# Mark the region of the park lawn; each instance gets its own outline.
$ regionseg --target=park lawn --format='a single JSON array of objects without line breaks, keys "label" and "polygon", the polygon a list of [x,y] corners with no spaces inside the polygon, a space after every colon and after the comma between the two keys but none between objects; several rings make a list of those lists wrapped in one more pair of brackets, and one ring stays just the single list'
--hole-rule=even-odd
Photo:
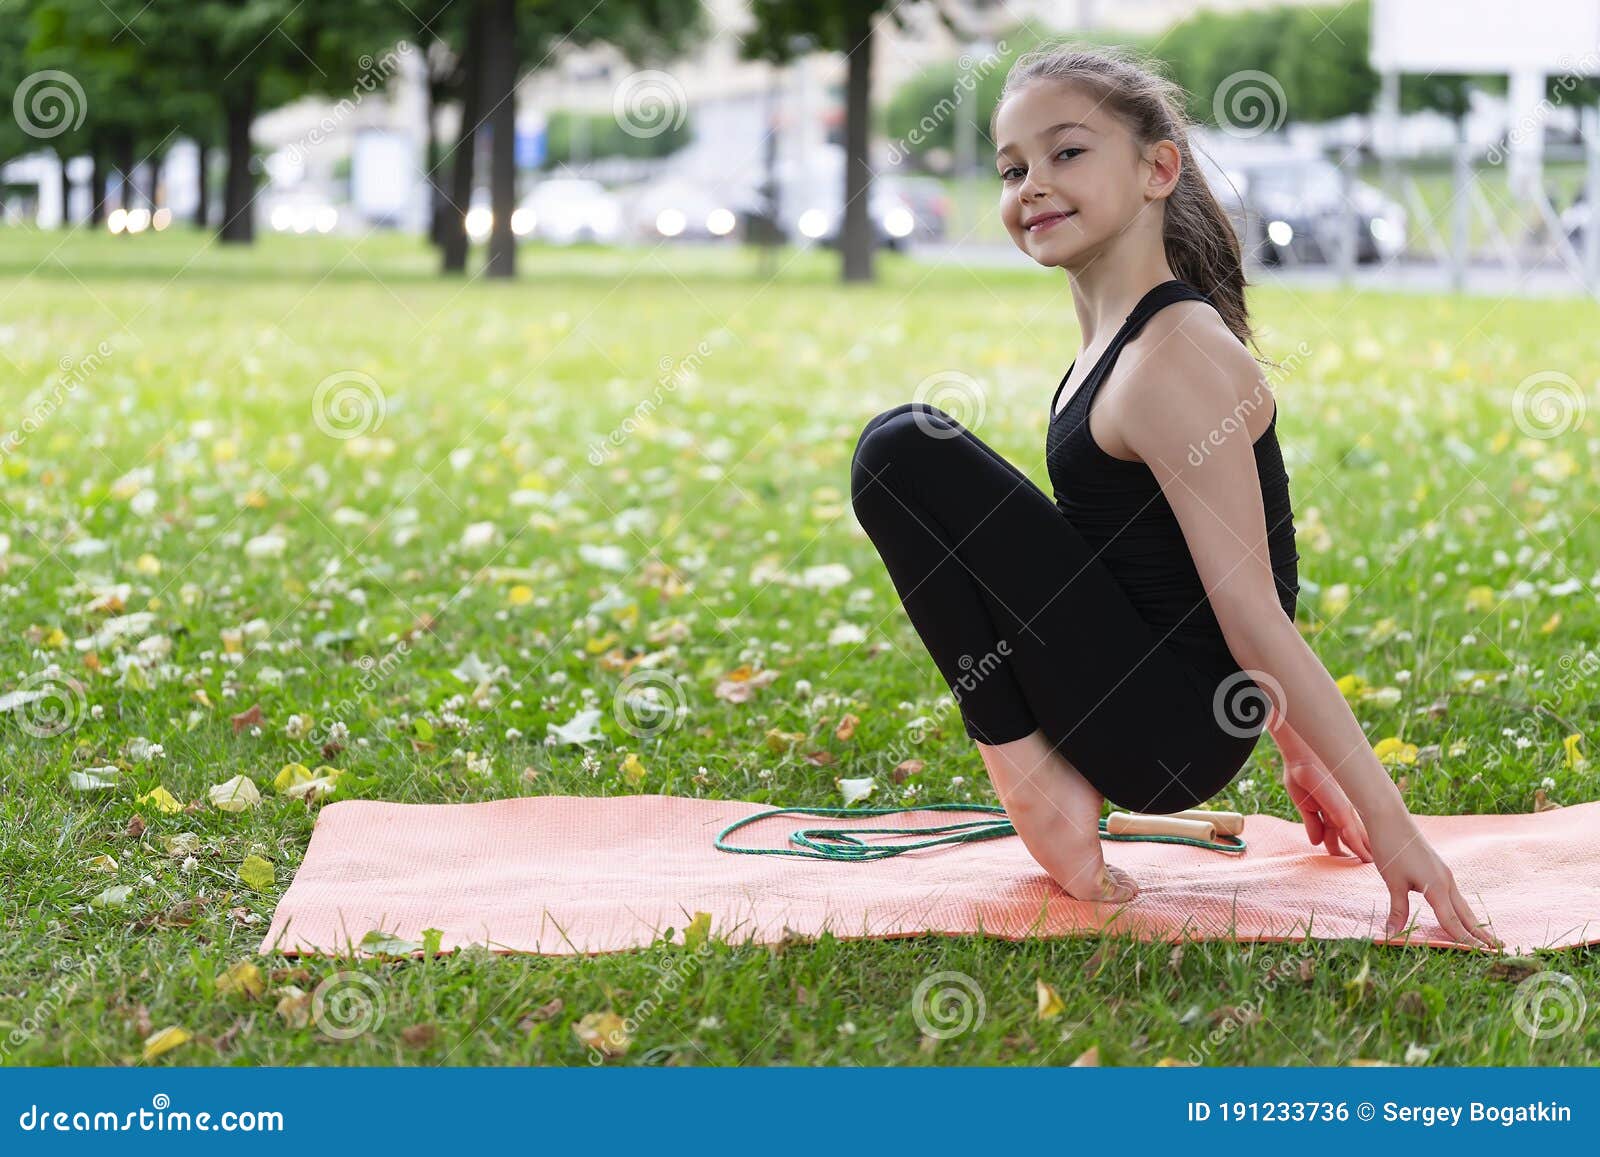
[{"label": "park lawn", "polygon": [[[666,1001],[658,989],[670,947],[574,960],[467,951],[435,960],[288,961],[255,955],[265,924],[303,857],[318,807],[272,788],[286,763],[340,768],[340,796],[448,803],[539,793],[667,793],[784,806],[841,804],[837,778],[873,778],[872,806],[995,799],[949,695],[848,506],[849,455],[867,417],[916,395],[944,404],[1042,484],[1045,407],[1076,346],[1066,281],[1039,271],[940,272],[888,258],[876,286],[841,289],[829,255],[786,255],[774,280],[746,253],[694,249],[633,253],[524,249],[515,285],[440,280],[424,247],[405,239],[264,238],[253,252],[225,251],[194,234],[60,237],[10,230],[0,244],[0,396],[10,429],[36,416],[1,458],[1,693],[52,685],[72,714],[26,731],[31,704],[2,715],[0,1053],[7,1064],[127,1064],[183,1064],[584,1064],[596,1056],[574,1029],[589,1013],[631,1018],[632,1045],[608,1064],[1071,1064],[1151,1065],[1166,1057],[1212,1064],[1596,1064],[1593,1023],[1540,1039],[1516,1027],[1517,979],[1484,954],[1321,941],[1301,946],[929,937],[740,947],[720,942]],[[1417,813],[1517,812],[1596,799],[1593,669],[1600,532],[1594,417],[1517,413],[1517,386],[1531,375],[1592,400],[1599,328],[1594,303],[1318,293],[1267,287],[1252,291],[1275,379],[1301,542],[1301,627],[1350,697]],[[612,713],[626,661],[646,655],[681,681],[681,719],[641,739]],[[305,996],[349,970],[371,978],[378,1009],[368,1030],[346,1038],[294,1020]],[[1293,817],[1268,739],[1216,806]],[[929,1034],[951,1010],[914,1007],[918,983],[940,971],[970,978],[967,1031]],[[543,739],[592,703],[605,739],[584,749]],[[241,774],[261,789],[259,805],[233,813],[209,804],[207,789]],[[1594,995],[1600,966],[1587,948],[1543,957]],[[741,666],[778,672],[744,703],[714,693]],[[88,644],[117,614],[152,612],[141,631]],[[258,965],[267,990],[256,1000],[218,980]],[[77,791],[71,773],[116,766],[114,787]],[[328,379],[380,411],[312,400]],[[271,880],[240,878],[249,856],[268,862]]]}]

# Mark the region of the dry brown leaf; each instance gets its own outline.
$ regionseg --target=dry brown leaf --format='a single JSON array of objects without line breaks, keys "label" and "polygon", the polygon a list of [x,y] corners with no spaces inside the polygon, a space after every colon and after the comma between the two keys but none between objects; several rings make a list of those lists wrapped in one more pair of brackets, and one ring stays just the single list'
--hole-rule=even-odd
[{"label": "dry brown leaf", "polygon": [[921,760],[909,759],[902,762],[895,767],[892,774],[895,783],[901,784],[910,776],[918,773],[924,768],[925,762]]},{"label": "dry brown leaf", "polygon": [[1519,982],[1534,974],[1543,970],[1544,964],[1535,957],[1515,956],[1498,959],[1488,968],[1488,976],[1493,979],[1500,979]]},{"label": "dry brown leaf", "polygon": [[291,1028],[305,1028],[309,1022],[312,996],[296,986],[290,985],[277,990],[280,995],[275,1011],[280,1018]]},{"label": "dry brown leaf", "polygon": [[564,1007],[564,1000],[558,996],[526,1014],[518,1023],[519,1031],[529,1032],[536,1024],[546,1022],[557,1016]]},{"label": "dry brown leaf", "polygon": [[401,1037],[408,1046],[415,1048],[423,1048],[434,1043],[438,1035],[437,1025],[430,1023],[407,1026],[401,1030]]}]

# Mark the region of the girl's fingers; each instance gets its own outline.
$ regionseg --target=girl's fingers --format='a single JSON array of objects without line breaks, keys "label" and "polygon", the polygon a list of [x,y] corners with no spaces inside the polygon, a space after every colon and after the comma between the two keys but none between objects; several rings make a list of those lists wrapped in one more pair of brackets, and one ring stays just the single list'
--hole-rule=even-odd
[{"label": "girl's fingers", "polygon": [[1322,842],[1324,835],[1324,825],[1316,803],[1296,780],[1290,779],[1286,783],[1292,801],[1301,815],[1306,827],[1309,841],[1314,846]]},{"label": "girl's fingers", "polygon": [[1463,943],[1472,943],[1475,938],[1457,912],[1453,898],[1453,889],[1449,891],[1442,888],[1433,888],[1431,893],[1425,890],[1424,895],[1441,925],[1452,938]]},{"label": "girl's fingers", "polygon": [[1452,880],[1451,889],[1451,898],[1468,929],[1480,940],[1487,945],[1497,949],[1504,946],[1499,938],[1480,924],[1470,906],[1462,895],[1457,884]]}]

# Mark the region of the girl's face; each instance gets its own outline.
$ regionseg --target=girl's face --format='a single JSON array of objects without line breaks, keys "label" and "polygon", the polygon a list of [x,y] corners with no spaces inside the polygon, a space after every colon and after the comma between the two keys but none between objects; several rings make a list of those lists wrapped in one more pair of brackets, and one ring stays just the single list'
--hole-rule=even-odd
[{"label": "girl's face", "polygon": [[[1001,218],[1017,247],[1041,265],[1077,269],[1093,259],[1105,243],[1127,231],[1150,206],[1153,170],[1160,168],[1143,160],[1137,143],[1121,120],[1087,91],[1067,82],[1040,80],[1027,85],[1006,98],[996,117],[996,164],[1001,183]],[[1161,224],[1160,205],[1151,216],[1158,235]]]}]

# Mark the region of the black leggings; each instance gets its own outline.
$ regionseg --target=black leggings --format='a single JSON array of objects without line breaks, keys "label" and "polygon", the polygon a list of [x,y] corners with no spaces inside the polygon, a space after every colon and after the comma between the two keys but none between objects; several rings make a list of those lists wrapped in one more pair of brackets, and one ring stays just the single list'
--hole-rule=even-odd
[{"label": "black leggings", "polygon": [[857,442],[851,469],[852,503],[858,519],[881,555],[905,609],[957,701],[967,734],[978,742],[1001,745],[1042,729],[1046,738],[1107,800],[1129,810],[1166,814],[1197,805],[1222,791],[1248,759],[1266,719],[1263,713],[1252,723],[1243,697],[1266,703],[1257,685],[1236,668],[1204,670],[1154,634],[1111,572],[1059,508],[1027,476],[944,411],[916,401],[880,413],[867,424]]}]

